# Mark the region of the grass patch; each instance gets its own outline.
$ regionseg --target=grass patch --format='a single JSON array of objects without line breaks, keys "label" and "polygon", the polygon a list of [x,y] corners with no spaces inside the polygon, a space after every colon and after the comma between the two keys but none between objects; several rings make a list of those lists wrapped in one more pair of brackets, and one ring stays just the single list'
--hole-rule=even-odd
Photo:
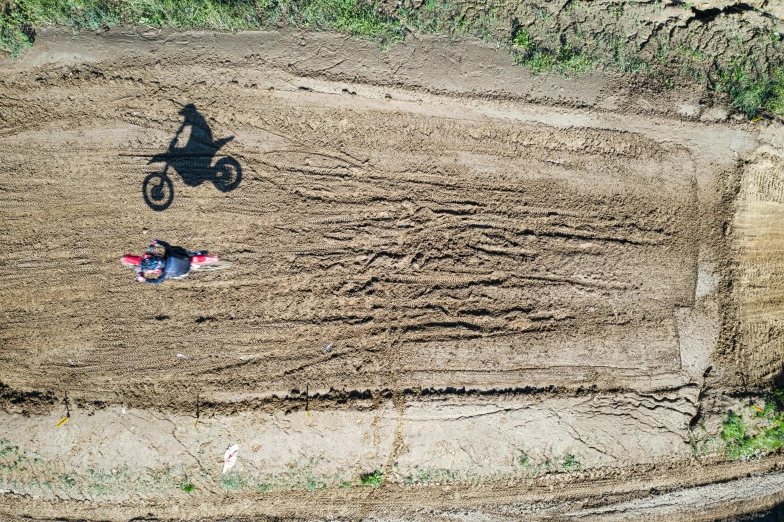
[{"label": "grass patch", "polygon": [[65,488],[70,489],[74,488],[76,485],[76,479],[72,476],[68,474],[54,474],[54,478],[58,480]]},{"label": "grass patch", "polygon": [[0,48],[15,57],[34,42],[36,29],[53,26],[93,29],[119,25],[134,25],[227,31],[270,28],[282,24],[294,27],[327,30],[377,41],[381,46],[404,41],[407,32],[449,35],[474,35],[509,49],[517,63],[535,75],[551,73],[571,77],[595,70],[612,70],[641,76],[638,84],[654,90],[707,85],[713,98],[727,102],[735,110],[752,117],[762,114],[784,114],[784,45],[776,27],[754,30],[754,38],[728,38],[712,46],[723,51],[715,52],[695,34],[679,31],[669,34],[665,31],[644,40],[638,35],[629,35],[628,28],[640,24],[645,8],[633,2],[611,8],[591,2],[567,2],[567,8],[555,10],[530,2],[511,5],[493,0],[475,8],[467,9],[464,3],[445,0],[393,3],[376,0],[5,0],[0,8]]},{"label": "grass patch", "polygon": [[12,444],[8,439],[0,440],[0,472],[10,472],[19,468],[26,459],[25,455],[19,452],[19,446]]},{"label": "grass patch", "polygon": [[245,29],[261,29],[278,22],[285,22],[298,27],[322,29],[378,40],[383,44],[393,41],[402,41],[404,32],[399,19],[381,14],[376,4],[361,0],[132,0],[125,1],[106,0],[12,0],[0,10],[0,48],[15,57],[34,42],[36,28],[59,26],[71,27],[75,29],[95,29],[120,25],[140,25],[223,31],[233,31]]},{"label": "grass patch", "polygon": [[0,442],[0,458],[4,458],[10,455],[17,456],[19,455],[18,450],[18,446],[14,445],[7,439],[2,439]]},{"label": "grass patch", "polygon": [[423,470],[417,469],[417,473],[415,475],[406,477],[404,481],[408,484],[427,484],[431,482],[453,482],[458,480],[458,475],[451,470],[438,468],[439,469]]},{"label": "grass patch", "polygon": [[[312,476],[309,476],[306,480],[304,484],[304,489],[306,489],[311,492],[315,491],[319,489],[326,489],[327,486],[325,481]],[[302,488],[303,484],[299,484]]]},{"label": "grass patch", "polygon": [[720,69],[716,75],[715,88],[720,92],[726,93],[733,108],[752,117],[756,116],[762,111],[768,111],[774,114],[784,114],[784,69],[777,69],[773,75],[761,74],[750,63],[738,60],[726,69]]},{"label": "grass patch", "polygon": [[314,473],[314,469],[317,463],[324,458],[310,458],[305,461],[291,464],[289,474],[290,479],[288,483],[293,489],[304,489],[310,491],[315,491],[321,489],[326,489],[327,483],[323,477],[317,477]]},{"label": "grass patch", "polygon": [[[265,0],[266,7],[268,11],[272,5],[280,13],[284,13],[291,24],[296,26],[311,27],[319,29],[327,29],[356,36],[371,38],[384,43],[403,40],[403,27],[398,19],[386,16],[379,12],[376,4],[366,2],[362,0],[310,0],[296,2],[292,0],[277,2],[273,0]],[[272,17],[270,12],[267,17]]]},{"label": "grass patch", "polygon": [[183,491],[187,493],[192,493],[195,489],[195,485],[187,479],[177,485]]},{"label": "grass patch", "polygon": [[524,469],[530,469],[533,465],[533,464],[529,456],[523,450],[519,456],[518,455],[517,463]]},{"label": "grass patch", "polygon": [[231,491],[248,488],[248,484],[247,479],[242,475],[238,473],[230,473],[222,475],[221,479],[221,483],[223,487],[227,490]]},{"label": "grass patch", "polygon": [[562,465],[562,469],[567,472],[576,471],[581,469],[581,465],[574,455],[567,455],[564,459]]},{"label": "grass patch", "polygon": [[764,408],[749,406],[739,415],[732,411],[728,412],[723,424],[721,438],[725,444],[725,453],[729,458],[741,460],[748,460],[761,457],[784,448],[784,390],[778,390],[769,394],[766,398]]},{"label": "grass patch", "polygon": [[511,40],[512,52],[517,63],[529,70],[532,74],[537,75],[554,72],[566,77],[578,75],[596,68],[597,62],[582,50],[577,49],[570,43],[558,42],[555,46],[550,47],[537,42],[526,29],[519,29],[513,33]]},{"label": "grass patch", "polygon": [[383,474],[381,470],[377,470],[372,473],[367,474],[360,476],[360,483],[365,486],[371,486],[375,488],[382,486]]},{"label": "grass patch", "polygon": [[34,32],[30,22],[24,13],[14,8],[14,4],[6,4],[0,12],[0,49],[5,51],[15,58],[25,49],[31,46],[34,39]]},{"label": "grass patch", "polygon": [[574,454],[569,454],[560,459],[553,457],[547,457],[543,463],[536,464],[526,452],[522,451],[517,458],[517,463],[522,469],[524,475],[529,478],[549,473],[570,472],[582,469],[582,465]]},{"label": "grass patch", "polygon": [[102,470],[88,469],[87,472],[87,486],[92,493],[96,495],[102,495],[116,486],[119,478],[119,476]]}]

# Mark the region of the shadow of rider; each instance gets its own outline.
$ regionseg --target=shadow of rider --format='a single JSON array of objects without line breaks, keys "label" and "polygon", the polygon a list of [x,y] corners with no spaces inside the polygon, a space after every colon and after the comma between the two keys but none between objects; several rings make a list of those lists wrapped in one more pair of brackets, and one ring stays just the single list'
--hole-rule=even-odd
[{"label": "shadow of rider", "polygon": [[[168,155],[174,159],[172,165],[185,183],[190,186],[195,186],[213,178],[215,169],[210,166],[219,149],[235,137],[231,136],[214,141],[211,130],[206,120],[193,104],[187,104],[179,111],[179,115],[183,116],[184,120],[172,139],[169,145]],[[177,147],[178,140],[187,127],[191,127],[188,140],[184,146]]]},{"label": "shadow of rider", "polygon": [[[171,141],[166,152],[151,157],[147,164],[163,164],[162,170],[148,173],[142,183],[142,193],[145,201],[150,208],[156,211],[166,210],[172,203],[174,196],[174,186],[169,175],[169,169],[173,169],[186,185],[193,187],[200,185],[206,181],[210,182],[221,192],[229,192],[238,186],[242,178],[242,167],[236,159],[224,154],[213,166],[212,161],[224,145],[234,139],[234,135],[214,141],[211,129],[206,120],[193,104],[187,104],[178,112],[184,119]],[[185,130],[189,129],[187,142],[183,146],[177,147]]]}]

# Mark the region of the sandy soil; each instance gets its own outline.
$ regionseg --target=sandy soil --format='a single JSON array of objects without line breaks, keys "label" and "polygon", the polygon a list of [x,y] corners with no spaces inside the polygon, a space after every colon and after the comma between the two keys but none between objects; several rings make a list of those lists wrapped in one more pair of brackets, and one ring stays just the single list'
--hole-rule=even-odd
[{"label": "sandy soil", "polygon": [[[649,101],[644,109],[619,95],[606,105],[617,79],[597,76],[578,83],[532,77],[481,42],[452,43],[435,38],[387,50],[325,34],[288,33],[128,35],[120,31],[93,37],[44,32],[33,50],[18,62],[0,62],[0,218],[4,254],[0,261],[2,419],[4,503],[9,514],[123,519],[150,513],[162,518],[213,516],[235,501],[238,515],[405,520],[421,517],[503,519],[535,513],[544,518],[661,517],[673,516],[660,492],[677,490],[684,520],[743,511],[720,489],[688,489],[778,469],[780,458],[729,465],[692,458],[689,425],[698,414],[706,368],[730,384],[769,382],[780,375],[779,300],[777,242],[781,235],[780,135],[767,123],[709,123],[700,113],[674,118],[689,93]],[[233,266],[154,287],[137,283],[118,257],[143,250],[153,237],[217,254]],[[147,157],[166,152],[172,139],[181,152],[172,159],[173,200],[163,211],[150,208],[143,198],[144,179],[163,165],[147,165]],[[772,473],[737,483],[746,508],[780,501],[781,477]],[[223,192],[213,181],[223,158],[236,159],[243,172],[237,188]],[[243,454],[231,484],[220,473],[222,450],[239,441]],[[176,135],[189,102],[205,120]],[[382,488],[360,487],[360,475],[382,470]],[[65,410],[64,392],[72,418],[55,429]],[[178,489],[185,480],[196,485],[192,495]],[[235,138],[216,152],[215,140]]]}]

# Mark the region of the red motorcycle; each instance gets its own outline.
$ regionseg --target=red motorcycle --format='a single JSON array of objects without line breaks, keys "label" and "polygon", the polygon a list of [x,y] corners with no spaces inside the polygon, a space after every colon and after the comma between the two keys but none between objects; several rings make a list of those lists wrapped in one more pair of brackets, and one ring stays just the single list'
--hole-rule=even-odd
[{"label": "red motorcycle", "polygon": [[[216,270],[229,267],[231,263],[225,261],[221,261],[218,256],[196,252],[190,257],[191,266],[191,270],[199,270],[203,271],[210,270]],[[121,261],[124,265],[138,271],[145,256],[140,256],[127,254],[121,257]]]}]

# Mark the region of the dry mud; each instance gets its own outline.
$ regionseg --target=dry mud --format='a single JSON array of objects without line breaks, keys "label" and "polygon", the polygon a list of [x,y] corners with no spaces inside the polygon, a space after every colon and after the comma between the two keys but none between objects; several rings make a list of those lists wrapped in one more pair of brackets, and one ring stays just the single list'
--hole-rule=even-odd
[{"label": "dry mud", "polygon": [[[675,116],[689,93],[648,102],[645,116],[630,97],[601,105],[617,89],[612,78],[596,77],[577,83],[532,77],[480,42],[427,39],[386,50],[325,34],[273,33],[77,37],[52,32],[19,62],[0,63],[0,209],[3,256],[0,260],[0,381],[4,508],[10,515],[123,519],[150,514],[162,518],[239,516],[367,519],[540,518],[671,517],[669,497],[648,498],[671,491],[684,519],[736,513],[781,501],[780,458],[731,465],[692,458],[689,426],[698,415],[706,370],[729,386],[766,385],[781,376],[779,255],[784,184],[779,170],[782,132],[766,122],[725,124]],[[154,287],[137,283],[118,257],[144,248],[153,237],[212,252],[234,266]],[[155,212],[143,200],[143,179],[161,167],[146,160],[165,151],[173,138],[188,151],[172,161],[173,201],[167,209]],[[243,177],[236,189],[221,193],[209,180],[192,187],[184,181],[213,176],[216,163],[227,157],[240,163]],[[222,450],[237,441],[243,450],[232,483],[220,476]],[[205,121],[176,136],[188,103],[194,104]],[[751,473],[731,499],[711,482],[737,480]],[[382,488],[359,487],[360,475],[382,470]],[[197,487],[191,496],[179,489],[184,480]],[[214,140],[235,138],[216,153]],[[72,417],[55,429],[67,408]],[[497,84],[485,86],[490,68]]]}]

